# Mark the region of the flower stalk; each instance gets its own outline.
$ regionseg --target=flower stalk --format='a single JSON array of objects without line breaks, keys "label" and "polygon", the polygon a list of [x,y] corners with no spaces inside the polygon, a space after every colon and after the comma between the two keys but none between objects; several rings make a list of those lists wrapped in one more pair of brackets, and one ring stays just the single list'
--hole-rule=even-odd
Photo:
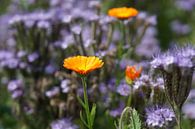
[{"label": "flower stalk", "polygon": [[79,100],[79,101],[82,105],[85,111],[86,119],[87,119],[86,122],[83,118],[82,113],[80,115],[82,121],[88,128],[89,129],[93,129],[93,125],[96,111],[96,108],[95,103],[93,106],[91,112],[89,108],[89,103],[88,99],[87,90],[86,77],[84,76],[81,77],[83,88],[84,102],[80,99]]}]

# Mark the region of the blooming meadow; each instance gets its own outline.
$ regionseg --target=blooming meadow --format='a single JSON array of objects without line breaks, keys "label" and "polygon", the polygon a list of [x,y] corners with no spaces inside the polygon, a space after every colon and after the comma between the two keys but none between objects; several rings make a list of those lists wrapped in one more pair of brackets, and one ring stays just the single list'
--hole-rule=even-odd
[{"label": "blooming meadow", "polygon": [[195,17],[195,0],[150,1],[124,0],[119,1],[114,0],[37,0],[3,0],[0,4],[0,129],[191,129],[195,128],[195,78],[194,74],[195,62],[195,33],[194,29]]}]

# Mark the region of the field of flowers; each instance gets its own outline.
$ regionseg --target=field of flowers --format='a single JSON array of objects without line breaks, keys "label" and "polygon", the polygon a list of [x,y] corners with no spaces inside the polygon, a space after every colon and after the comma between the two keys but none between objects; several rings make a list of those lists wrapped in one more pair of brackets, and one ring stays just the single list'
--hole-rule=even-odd
[{"label": "field of flowers", "polygon": [[195,64],[195,0],[161,0],[163,1],[151,0],[0,0],[0,129],[195,129],[195,78],[194,74]]}]

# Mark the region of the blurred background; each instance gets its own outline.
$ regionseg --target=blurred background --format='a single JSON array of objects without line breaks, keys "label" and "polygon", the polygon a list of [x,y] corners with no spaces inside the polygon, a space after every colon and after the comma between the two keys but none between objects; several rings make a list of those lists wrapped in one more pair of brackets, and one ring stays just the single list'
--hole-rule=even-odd
[{"label": "blurred background", "polygon": [[[14,56],[6,51],[13,51],[20,50],[24,48],[27,50],[29,63],[35,63],[30,66],[27,72],[22,70],[22,75],[30,78],[31,74],[28,74],[33,70],[33,79],[43,74],[33,68],[40,65],[48,68],[43,70],[48,74],[43,73],[49,78],[55,78],[49,74],[52,74],[56,69],[61,71],[61,61],[65,57],[63,52],[67,47],[66,45],[62,46],[62,50],[57,51],[62,54],[50,53],[47,51],[42,50],[49,55],[44,57],[40,57],[40,60],[48,60],[47,64],[34,62],[38,58],[34,48],[28,49],[31,42],[45,42],[38,35],[37,39],[32,39],[26,38],[25,32],[22,28],[18,28],[15,25],[16,22],[21,20],[19,15],[22,15],[29,21],[24,24],[28,27],[34,24],[29,17],[43,17],[48,18],[51,23],[41,23],[38,26],[45,29],[44,33],[40,32],[42,37],[46,36],[48,42],[55,42],[56,44],[59,39],[63,40],[63,35],[67,34],[67,32],[58,31],[59,29],[60,20],[65,23],[69,21],[67,19],[63,19],[63,15],[68,15],[63,13],[63,10],[67,10],[75,15],[79,15],[79,9],[82,10],[85,8],[95,8],[93,5],[89,7],[88,2],[91,0],[72,0],[74,6],[67,7],[71,0],[0,0],[0,62],[4,58],[9,58],[9,56]],[[154,36],[146,41],[149,42],[154,42],[158,43],[161,50],[164,51],[176,44],[180,45],[189,43],[194,44],[195,42],[195,0],[160,0],[162,1],[154,0],[98,0],[101,4],[101,13],[106,15],[110,8],[126,6],[129,7],[133,7],[140,11],[138,18],[143,19],[150,16],[147,21],[155,27],[148,32]],[[0,82],[1,80],[0,89],[0,129],[24,129],[28,128],[18,121],[18,119],[24,119],[19,116],[14,114],[13,112],[18,112],[19,108],[13,98],[17,98],[23,92],[22,88],[17,93],[13,94],[12,90],[7,89],[6,85],[10,84],[9,81],[16,79],[16,76],[24,79],[16,68],[13,73],[12,69],[17,60],[13,60],[7,63],[0,65]],[[190,121],[186,120],[185,124],[190,125],[189,129],[194,126],[195,112],[195,106],[191,107],[187,107],[184,113],[187,112],[189,116]],[[138,47],[136,52],[144,52],[143,48]],[[69,55],[74,55],[74,48],[70,49]],[[53,30],[47,28],[51,25],[57,33],[52,33]],[[28,103],[26,107],[27,112],[31,113],[31,109],[28,109]],[[36,120],[28,118],[33,122],[28,124],[34,124]],[[26,45],[20,45],[20,42],[26,42]],[[55,80],[53,84],[58,85],[59,82]],[[21,70],[23,66],[27,69],[25,64],[21,64]],[[149,53],[149,57],[143,59],[151,59],[151,55]],[[25,83],[30,85],[31,79]],[[23,56],[24,53],[20,52],[19,56]],[[53,56],[52,60],[48,61],[50,57],[49,56]],[[51,122],[50,116],[48,116],[49,122]],[[48,44],[40,44],[44,46]],[[90,17],[90,14],[85,17]],[[15,34],[17,30],[19,33]],[[22,104],[25,105],[26,101]],[[51,18],[53,15],[55,18]],[[49,35],[45,34],[49,32]],[[29,90],[30,86],[27,86]],[[42,104],[41,100],[39,104]],[[45,122],[40,120],[39,122]],[[34,126],[35,129],[38,127]],[[32,32],[33,35],[34,30]],[[5,77],[9,76],[9,78]]]}]

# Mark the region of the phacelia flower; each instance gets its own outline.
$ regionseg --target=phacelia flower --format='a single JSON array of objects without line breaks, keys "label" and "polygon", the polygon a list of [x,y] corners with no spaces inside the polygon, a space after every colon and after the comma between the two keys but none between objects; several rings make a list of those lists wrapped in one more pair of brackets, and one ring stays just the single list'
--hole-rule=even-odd
[{"label": "phacelia flower", "polygon": [[123,80],[117,88],[117,93],[118,93],[123,96],[128,96],[130,93],[131,87],[128,85],[127,85]]},{"label": "phacelia flower", "polygon": [[158,56],[151,62],[151,67],[160,71],[161,71],[164,80],[165,92],[171,101],[172,105],[173,103],[176,104],[180,110],[182,106],[186,99],[189,94],[191,88],[192,78],[195,66],[195,60],[194,62],[195,56],[195,49],[194,47],[189,45],[182,48],[176,48],[172,50]]},{"label": "phacelia flower", "polygon": [[146,111],[146,123],[149,127],[154,128],[165,128],[169,126],[170,122],[174,120],[175,116],[173,111],[170,109],[166,107],[163,107],[155,106],[153,107],[147,108]]},{"label": "phacelia flower", "polygon": [[97,57],[93,56],[88,56],[90,57],[84,56],[76,56],[74,57],[70,57],[66,59],[64,59],[64,62],[63,66],[68,69],[72,70],[82,75],[85,75],[96,69],[101,68],[103,66],[104,62]]},{"label": "phacelia flower", "polygon": [[137,66],[127,66],[126,69],[125,74],[126,72],[126,79],[127,83],[131,84],[132,82],[133,81],[140,76],[142,70],[141,66],[138,70],[136,67]]},{"label": "phacelia flower", "polygon": [[109,16],[115,17],[119,19],[127,19],[132,17],[137,16],[138,12],[135,8],[119,7],[121,8],[114,8],[109,10],[108,13]]},{"label": "phacelia flower", "polygon": [[23,92],[24,94],[23,89],[23,84],[22,80],[12,80],[8,83],[8,87],[7,87],[9,92],[10,92],[13,99],[19,99],[22,95],[23,97]]},{"label": "phacelia flower", "polygon": [[70,119],[66,118],[62,119],[60,119],[52,122],[51,125],[51,129],[78,129],[78,126],[73,124]]}]

